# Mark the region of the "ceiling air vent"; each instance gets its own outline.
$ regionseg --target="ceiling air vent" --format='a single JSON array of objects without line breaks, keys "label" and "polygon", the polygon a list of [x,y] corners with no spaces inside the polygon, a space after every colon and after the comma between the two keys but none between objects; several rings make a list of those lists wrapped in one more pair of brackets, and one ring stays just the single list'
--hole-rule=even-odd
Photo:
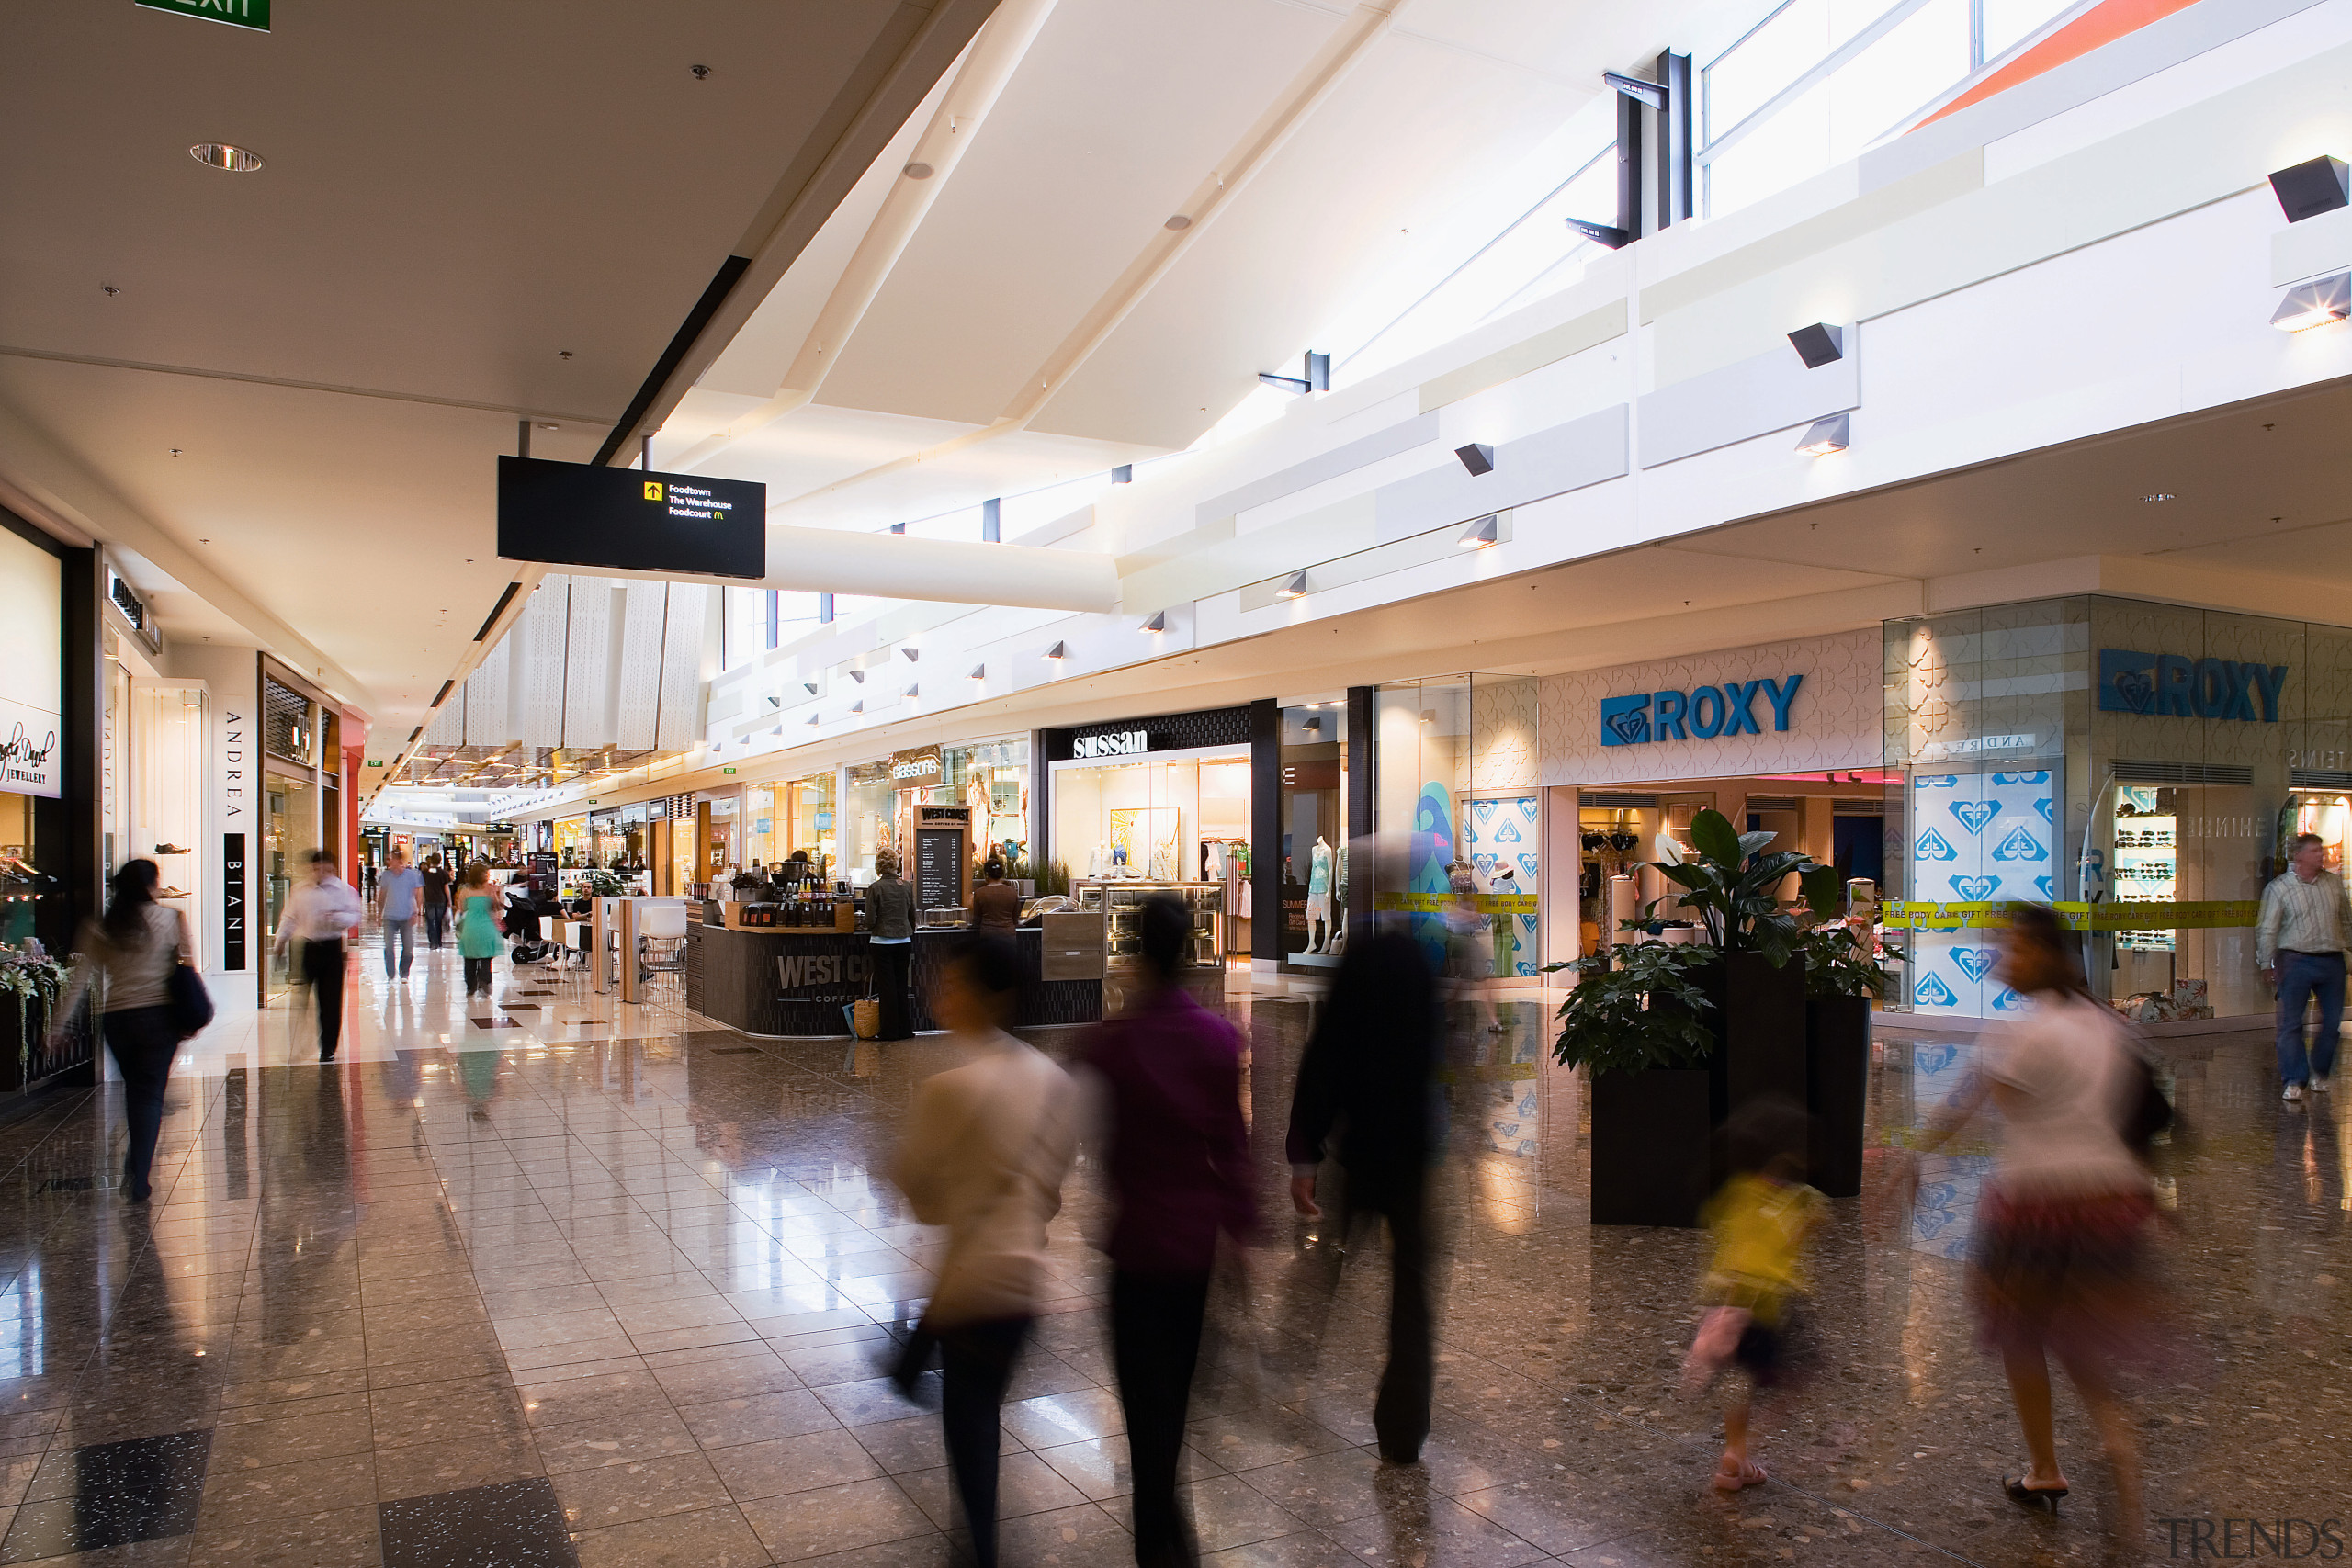
[{"label": "ceiling air vent", "polygon": [[2132,784],[2194,784],[2225,786],[2250,786],[2253,782],[2253,769],[2241,765],[2184,763],[2144,761],[2119,760],[2113,765],[2112,775],[2115,783]]},{"label": "ceiling air vent", "polygon": [[2289,778],[2290,787],[2329,790],[2352,790],[2352,771],[2301,769],[2290,769]]},{"label": "ceiling air vent", "polygon": [[1635,794],[1580,791],[1577,797],[1578,807],[1609,809],[1656,809],[1658,804],[1658,797],[1653,794]]}]

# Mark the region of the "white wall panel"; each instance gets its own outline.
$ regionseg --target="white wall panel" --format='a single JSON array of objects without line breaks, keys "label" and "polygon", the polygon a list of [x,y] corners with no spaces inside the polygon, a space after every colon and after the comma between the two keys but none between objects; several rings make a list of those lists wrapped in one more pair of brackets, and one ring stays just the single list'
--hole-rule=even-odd
[{"label": "white wall panel", "polygon": [[661,693],[656,731],[656,750],[686,750],[701,739],[700,705],[705,622],[709,591],[698,584],[669,585],[661,667]]},{"label": "white wall panel", "polygon": [[514,638],[505,636],[486,656],[468,680],[463,690],[467,744],[477,746],[502,746],[515,738],[510,725],[509,680]]},{"label": "white wall panel", "polygon": [[667,587],[660,582],[630,581],[622,589],[621,641],[616,661],[620,675],[614,742],[626,751],[654,749],[662,684],[662,649]]},{"label": "white wall panel", "polygon": [[609,743],[612,727],[606,707],[611,619],[611,587],[604,579],[574,578],[570,589],[569,634],[564,657],[563,743],[568,750],[585,750]]},{"label": "white wall panel", "polygon": [[528,748],[554,748],[562,746],[565,650],[568,628],[570,578],[558,574],[544,578],[518,620],[516,636],[521,639],[514,681],[521,693],[518,739]]}]

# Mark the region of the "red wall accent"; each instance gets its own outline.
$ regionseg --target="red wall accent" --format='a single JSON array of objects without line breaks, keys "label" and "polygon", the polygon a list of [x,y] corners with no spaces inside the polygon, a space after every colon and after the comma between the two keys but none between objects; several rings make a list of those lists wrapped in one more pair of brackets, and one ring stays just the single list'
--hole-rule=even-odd
[{"label": "red wall accent", "polygon": [[2196,0],[2109,0],[2049,36],[1919,123],[1928,124],[2037,76],[2191,5]]}]

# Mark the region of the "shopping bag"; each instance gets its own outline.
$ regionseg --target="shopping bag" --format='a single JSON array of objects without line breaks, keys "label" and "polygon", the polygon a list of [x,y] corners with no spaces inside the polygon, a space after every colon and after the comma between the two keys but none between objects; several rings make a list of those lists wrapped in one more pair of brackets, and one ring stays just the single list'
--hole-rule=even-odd
[{"label": "shopping bag", "polygon": [[879,1005],[877,998],[868,997],[845,1005],[843,1010],[854,1038],[871,1042],[879,1036]]}]

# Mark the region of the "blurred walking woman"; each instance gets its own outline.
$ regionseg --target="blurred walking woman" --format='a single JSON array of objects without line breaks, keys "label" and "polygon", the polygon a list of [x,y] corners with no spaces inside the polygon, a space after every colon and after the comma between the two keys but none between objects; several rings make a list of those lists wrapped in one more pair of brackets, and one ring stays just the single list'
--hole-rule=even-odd
[{"label": "blurred walking woman", "polygon": [[132,1202],[147,1201],[168,1075],[180,1038],[168,990],[173,965],[194,950],[183,917],[154,900],[159,869],[152,860],[135,859],[123,865],[112,877],[110,899],[101,919],[85,922],[76,941],[76,964],[56,1018],[69,1020],[95,980],[104,980],[98,1010],[105,1043],[114,1057],[124,1084],[128,1143],[124,1171],[125,1186]]},{"label": "blurred walking woman", "polygon": [[2006,1126],[2004,1144],[1981,1201],[1967,1289],[1986,1346],[2001,1355],[2030,1460],[2025,1473],[2003,1481],[2008,1498],[2025,1507],[2054,1511],[2070,1488],[2055,1452],[2048,1357],[2054,1353],[2098,1427],[2118,1492],[2114,1540],[2132,1541],[2140,1528],[2140,1468],[2132,1421],[2113,1382],[2115,1363],[2146,1346],[2154,1325],[2154,1290],[2146,1269],[2146,1234],[2154,1212],[2149,1174],[2123,1136],[2143,1082],[2136,1045],[2117,1015],[2090,996],[2066,932],[2048,908],[2018,906],[1998,966],[2000,976],[2034,1003],[2030,1014],[1987,1041],[1982,1069],[1929,1123],[1920,1145],[1932,1150],[1949,1141],[1989,1100]]}]

